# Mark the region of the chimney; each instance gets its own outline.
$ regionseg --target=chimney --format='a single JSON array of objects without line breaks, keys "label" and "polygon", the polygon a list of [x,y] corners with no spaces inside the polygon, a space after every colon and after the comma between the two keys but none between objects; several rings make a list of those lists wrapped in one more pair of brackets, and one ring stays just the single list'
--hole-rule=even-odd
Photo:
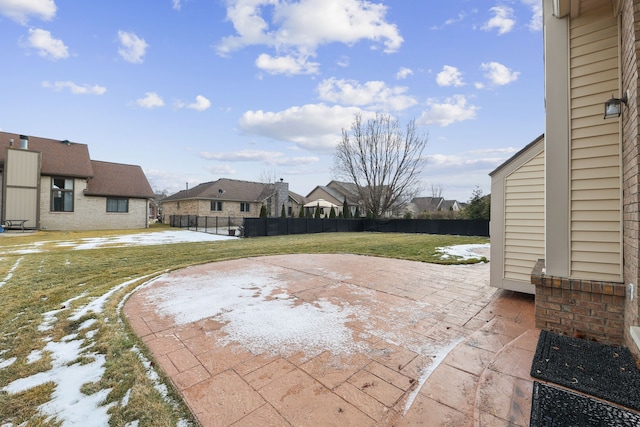
[{"label": "chimney", "polygon": [[20,135],[19,137],[21,142],[20,148],[24,150],[28,150],[28,143],[29,137],[24,135]]}]

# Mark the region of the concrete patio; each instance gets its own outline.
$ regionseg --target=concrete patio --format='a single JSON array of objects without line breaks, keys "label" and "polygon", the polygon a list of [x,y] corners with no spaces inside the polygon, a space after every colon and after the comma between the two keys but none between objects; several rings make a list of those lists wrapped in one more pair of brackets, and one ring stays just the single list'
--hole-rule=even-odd
[{"label": "concrete patio", "polygon": [[234,260],[191,267],[162,276],[134,294],[126,304],[123,312],[203,426],[348,426],[528,426],[533,382],[529,372],[539,332],[534,327],[533,296],[489,288],[489,265],[447,266],[353,255],[284,255]]}]

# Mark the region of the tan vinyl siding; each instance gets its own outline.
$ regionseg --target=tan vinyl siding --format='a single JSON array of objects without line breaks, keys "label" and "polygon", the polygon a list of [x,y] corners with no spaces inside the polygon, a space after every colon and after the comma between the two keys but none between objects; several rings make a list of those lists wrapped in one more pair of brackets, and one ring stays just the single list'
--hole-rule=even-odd
[{"label": "tan vinyl siding", "polygon": [[4,210],[2,213],[2,220],[26,220],[24,227],[35,228],[38,226],[39,181],[41,160],[41,154],[37,152],[7,148],[5,152],[5,175],[3,191],[3,200]]},{"label": "tan vinyl siding", "polygon": [[544,257],[544,151],[542,151],[505,178],[505,208],[504,227],[505,231],[504,246],[504,278],[526,282],[530,280],[531,271],[537,260]]},{"label": "tan vinyl siding", "polygon": [[571,203],[570,230],[571,242],[570,273],[571,277],[595,280],[621,281],[621,197],[619,120],[603,120],[603,103],[613,95],[620,97],[618,61],[618,28],[616,18],[612,17],[610,10],[605,7],[570,21],[570,86],[571,96],[570,199]]}]

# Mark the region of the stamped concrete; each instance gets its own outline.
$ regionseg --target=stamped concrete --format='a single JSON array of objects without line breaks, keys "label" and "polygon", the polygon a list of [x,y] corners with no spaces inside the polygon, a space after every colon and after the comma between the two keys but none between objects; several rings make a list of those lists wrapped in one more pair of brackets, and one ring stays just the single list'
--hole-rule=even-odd
[{"label": "stamped concrete", "polygon": [[489,288],[489,265],[449,266],[353,255],[284,255],[234,260],[191,267],[162,276],[132,295],[123,309],[135,332],[140,336],[203,426],[414,426],[527,426],[529,421],[532,381],[528,374],[539,331],[534,329],[532,296]]}]

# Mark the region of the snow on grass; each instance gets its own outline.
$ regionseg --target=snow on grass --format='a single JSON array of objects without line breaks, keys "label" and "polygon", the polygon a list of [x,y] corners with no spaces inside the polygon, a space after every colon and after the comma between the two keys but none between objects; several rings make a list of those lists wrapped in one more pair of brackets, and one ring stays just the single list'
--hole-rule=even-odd
[{"label": "snow on grass", "polygon": [[0,369],[2,369],[6,368],[10,366],[17,360],[16,357],[12,357],[12,358],[6,360],[0,359]]},{"label": "snow on grass", "polygon": [[437,252],[441,253],[441,259],[453,259],[460,260],[479,259],[484,256],[487,258],[489,257],[485,255],[481,255],[481,253],[486,252],[490,248],[490,244],[469,244],[435,248]]},{"label": "snow on grass", "polygon": [[11,268],[6,277],[1,281],[0,282],[0,287],[1,287],[5,284],[12,278],[13,274],[16,269],[20,264],[23,259],[24,258],[19,258],[14,264]]},{"label": "snow on grass", "polygon": [[52,366],[50,370],[38,373],[34,375],[16,380],[1,389],[8,393],[18,393],[51,381],[56,384],[52,395],[52,399],[38,407],[42,413],[61,420],[63,426],[86,425],[90,419],[92,426],[108,426],[109,417],[107,412],[111,405],[102,405],[111,389],[104,389],[90,395],[85,395],[80,391],[83,384],[100,380],[104,371],[105,356],[101,354],[90,354],[84,355],[93,359],[89,362],[85,359],[83,363],[77,362],[73,363],[81,352],[84,341],[75,339],[59,342],[49,341],[43,350],[51,353]]},{"label": "snow on grass", "polygon": [[44,252],[42,246],[53,243],[55,246],[67,248],[75,250],[84,250],[105,247],[143,246],[152,245],[159,245],[179,243],[191,243],[228,240],[238,239],[237,237],[217,235],[201,232],[177,229],[157,232],[148,232],[124,235],[119,235],[91,238],[83,238],[76,241],[44,241],[21,245],[8,245],[0,250],[0,253],[15,255]]},{"label": "snow on grass", "polygon": [[230,236],[223,236],[185,230],[170,230],[160,232],[144,233],[92,238],[83,238],[80,243],[70,242],[61,242],[56,245],[61,246],[70,246],[76,250],[84,250],[105,247],[142,246],[181,243],[189,243],[238,239]]},{"label": "snow on grass", "polygon": [[[45,338],[46,345],[40,352],[32,352],[27,359],[28,363],[38,360],[44,351],[51,354],[51,369],[11,382],[0,390],[9,393],[17,393],[52,381],[55,385],[51,400],[41,405],[39,409],[43,414],[55,417],[65,426],[88,425],[89,421],[92,426],[109,426],[108,410],[115,404],[103,405],[111,389],[102,389],[90,395],[85,394],[81,391],[83,384],[97,382],[102,378],[105,370],[105,354],[89,353],[85,351],[93,345],[85,342],[94,335],[89,333],[85,339],[79,339],[77,333],[72,333],[55,342],[49,337]],[[117,291],[148,276],[143,276],[119,284],[101,296],[74,311],[67,319],[74,321],[90,313],[101,313],[107,300]],[[68,310],[70,303],[87,295],[81,294],[62,303],[60,309],[50,311],[43,314],[43,322],[37,329],[43,332],[52,329],[59,313]],[[78,330],[86,330],[95,323],[95,319],[87,319],[79,325]],[[82,361],[77,360],[82,355]]]}]

